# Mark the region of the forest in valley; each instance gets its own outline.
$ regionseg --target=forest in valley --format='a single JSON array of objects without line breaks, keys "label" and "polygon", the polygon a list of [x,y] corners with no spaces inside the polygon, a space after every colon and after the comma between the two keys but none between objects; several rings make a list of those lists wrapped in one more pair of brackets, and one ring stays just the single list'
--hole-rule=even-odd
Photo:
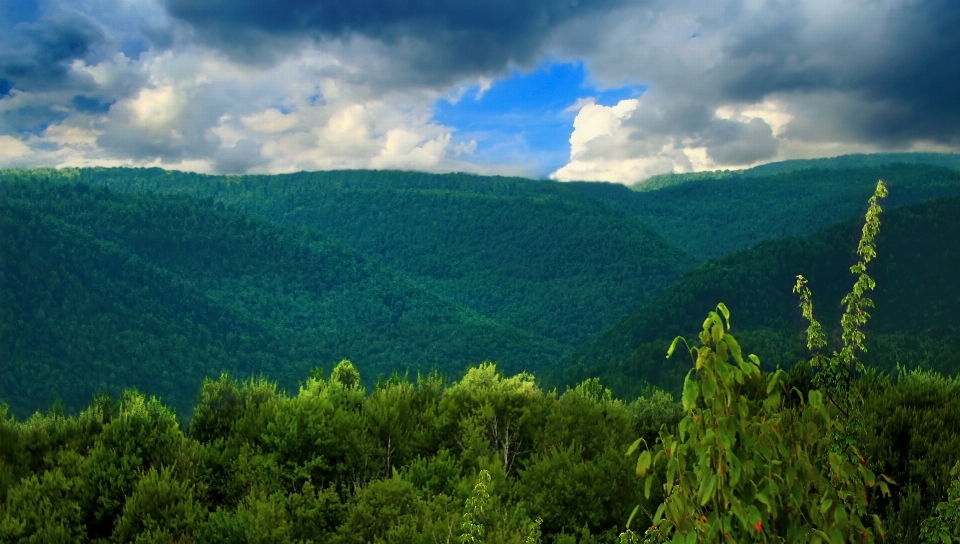
[{"label": "forest in valley", "polygon": [[304,172],[277,176],[211,176],[156,169],[111,168],[0,170],[0,542],[520,542],[957,542],[960,538],[960,276],[960,161],[956,155],[893,154],[775,163],[748,170],[660,176],[638,186],[391,171]]}]

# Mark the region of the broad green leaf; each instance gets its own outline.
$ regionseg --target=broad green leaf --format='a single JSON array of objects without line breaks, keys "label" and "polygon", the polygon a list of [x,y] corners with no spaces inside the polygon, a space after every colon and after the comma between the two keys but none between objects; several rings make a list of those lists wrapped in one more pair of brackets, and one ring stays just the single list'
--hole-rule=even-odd
[{"label": "broad green leaf", "polygon": [[687,415],[682,419],[678,425],[678,431],[679,437],[681,441],[685,441],[687,433],[693,433],[696,429],[692,429],[697,425],[694,421],[691,416]]},{"label": "broad green leaf", "polygon": [[737,455],[732,455],[730,459],[730,485],[735,486],[739,482],[742,471],[742,467],[740,459]]},{"label": "broad green leaf", "polygon": [[822,392],[818,390],[814,389],[809,391],[808,396],[808,403],[813,407],[818,407],[822,406]]},{"label": "broad green leaf", "polygon": [[779,382],[780,378],[783,373],[782,369],[778,369],[774,374],[768,381],[766,389],[766,393],[769,395]]},{"label": "broad green leaf", "polygon": [[772,507],[770,500],[765,493],[761,492],[757,492],[755,496],[756,500],[757,500],[764,504],[768,509]]},{"label": "broad green leaf", "polygon": [[777,411],[780,406],[781,400],[781,396],[779,391],[775,391],[767,397],[764,401],[764,405],[768,412],[773,413]]},{"label": "broad green leaf", "polygon": [[842,464],[842,460],[838,454],[834,452],[830,452],[828,455],[829,464],[832,472],[839,477],[841,470]]},{"label": "broad green leaf", "polygon": [[678,336],[674,338],[674,339],[671,343],[667,351],[666,358],[669,359],[672,355],[678,343],[682,338],[681,336]]},{"label": "broad green leaf", "polygon": [[651,464],[651,455],[650,450],[644,450],[639,456],[638,461],[636,467],[636,471],[637,475],[641,477],[645,476]]},{"label": "broad green leaf", "polygon": [[717,342],[721,341],[724,337],[724,328],[718,317],[711,328],[711,332],[713,339]]},{"label": "broad green leaf", "polygon": [[873,514],[873,524],[875,529],[882,539],[885,539],[885,532],[883,528],[882,522],[880,518],[877,514]]},{"label": "broad green leaf", "polygon": [[828,498],[820,504],[820,508],[819,509],[821,514],[826,514],[826,513],[833,504],[833,500],[829,498]]},{"label": "broad green leaf", "polygon": [[631,455],[637,449],[639,445],[643,440],[643,438],[638,438],[638,439],[634,441],[628,449],[626,453],[627,456]]},{"label": "broad green leaf", "polygon": [[701,383],[701,390],[706,406],[709,406],[715,395],[716,385],[714,376],[711,375],[705,372],[703,381]]},{"label": "broad green leaf", "polygon": [[644,494],[645,498],[649,499],[652,485],[655,475],[651,474],[646,477],[644,485]]},{"label": "broad green leaf", "polygon": [[725,342],[733,356],[735,362],[739,364],[743,361],[742,356],[742,352],[741,348],[738,343],[732,335],[727,335],[725,338]]},{"label": "broad green leaf", "polygon": [[684,411],[690,411],[696,407],[696,401],[700,393],[700,384],[695,380],[691,379],[691,374],[693,370],[687,372],[682,395],[682,403]]},{"label": "broad green leaf", "polygon": [[636,515],[640,507],[640,505],[639,504],[634,507],[626,523],[626,529],[629,529],[632,522],[632,521]]},{"label": "broad green leaf", "polygon": [[710,331],[712,325],[716,316],[715,312],[710,312],[705,320],[702,325],[702,331]]},{"label": "broad green leaf", "polygon": [[652,521],[654,525],[657,525],[662,519],[665,508],[666,503],[661,503],[656,511]]},{"label": "broad green leaf", "polygon": [[748,523],[751,527],[752,530],[752,526],[762,519],[761,513],[758,508],[754,505],[750,505],[748,509],[746,518]]},{"label": "broad green leaf", "polygon": [[703,506],[712,499],[717,487],[717,478],[715,474],[710,474],[705,481],[705,485],[701,486],[700,501],[700,505]]},{"label": "broad green leaf", "polygon": [[721,302],[717,304],[717,308],[724,317],[727,323],[727,329],[731,328],[729,324],[730,322],[730,313],[725,304]]}]

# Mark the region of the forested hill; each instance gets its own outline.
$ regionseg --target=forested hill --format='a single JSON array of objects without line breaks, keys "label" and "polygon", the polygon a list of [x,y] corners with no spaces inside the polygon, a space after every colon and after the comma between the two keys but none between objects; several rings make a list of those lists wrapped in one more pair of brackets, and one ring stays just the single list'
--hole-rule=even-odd
[{"label": "forested hill", "polygon": [[696,264],[641,221],[563,184],[518,178],[486,177],[458,174],[440,175],[406,172],[342,171],[269,176],[217,177],[151,169],[95,169],[3,171],[5,179],[55,179],[109,187],[126,192],[176,192],[213,199],[288,226],[314,227],[407,276],[433,292],[488,317],[574,347],[587,342],[626,313],[665,288]]},{"label": "forested hill", "polygon": [[657,190],[666,187],[694,181],[707,180],[716,180],[739,176],[746,177],[759,177],[810,169],[827,170],[870,168],[885,167],[896,164],[941,167],[960,171],[960,154],[934,153],[878,153],[876,154],[853,154],[827,158],[786,160],[764,164],[747,169],[686,173],[673,173],[654,176],[631,186],[632,190],[642,192]]},{"label": "forested hill", "polygon": [[0,397],[21,415],[48,407],[59,397],[71,410],[83,406],[101,388],[113,394],[132,386],[185,410],[192,406],[203,376],[218,376],[224,369],[236,376],[265,375],[291,389],[315,366],[327,368],[344,357],[352,360],[369,382],[380,373],[438,370],[456,378],[467,365],[492,359],[513,370],[533,370],[556,361],[564,348],[555,342],[491,320],[438,297],[316,230],[286,228],[213,203],[180,195],[130,195],[87,186],[36,182],[0,182]]},{"label": "forested hill", "polygon": [[[711,261],[691,272],[647,304],[641,306],[591,343],[567,357],[559,367],[567,369],[568,379],[575,380],[587,375],[600,375],[608,382],[628,389],[643,381],[675,389],[688,365],[683,361],[663,359],[668,345],[675,336],[699,330],[704,310],[724,301],[731,310],[733,329],[744,348],[757,353],[768,370],[778,364],[790,365],[805,356],[801,331],[806,328],[798,310],[798,297],[791,291],[799,273],[807,277],[814,296],[814,313],[828,331],[836,331],[842,310],[838,301],[851,289],[854,279],[849,272],[860,235],[860,223],[847,222],[806,237],[763,242],[753,248]],[[871,295],[876,305],[866,329],[869,352],[863,357],[866,362],[889,371],[896,363],[909,367],[924,366],[952,376],[960,369],[960,355],[948,346],[960,346],[960,331],[955,316],[960,297],[957,272],[960,268],[960,198],[953,197],[883,212],[876,257],[867,270],[876,281],[876,291]]]},{"label": "forested hill", "polygon": [[[878,179],[884,179],[890,188],[890,195],[885,205],[890,208],[923,202],[936,198],[960,195],[960,170],[920,164],[895,164],[873,167],[845,167],[841,157],[816,168],[802,168],[791,171],[776,172],[777,163],[742,172],[718,172],[676,175],[669,178],[683,181],[675,184],[663,184],[656,190],[637,192],[617,184],[575,183],[573,187],[637,216],[675,245],[702,261],[722,256],[765,240],[812,234],[818,230],[862,215],[865,203]],[[825,167],[835,163],[837,167]]]}]

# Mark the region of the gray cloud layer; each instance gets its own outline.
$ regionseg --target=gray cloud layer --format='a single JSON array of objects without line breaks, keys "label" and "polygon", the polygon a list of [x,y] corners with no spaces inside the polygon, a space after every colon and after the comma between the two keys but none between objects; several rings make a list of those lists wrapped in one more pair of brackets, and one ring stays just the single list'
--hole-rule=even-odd
[{"label": "gray cloud layer", "polygon": [[[568,55],[586,57],[594,75],[613,83],[625,79],[650,86],[648,92],[621,126],[629,135],[619,152],[652,159],[669,155],[671,160],[658,162],[656,168],[690,168],[684,162],[694,147],[703,149],[713,166],[740,165],[794,155],[894,149],[959,150],[960,138],[960,31],[960,3],[950,0],[852,0],[845,2],[806,0],[708,2],[699,0],[662,1],[648,10],[622,9],[617,13],[575,22],[557,34],[558,47]],[[589,147],[582,161],[598,161],[598,150]],[[580,167],[579,172],[599,168],[595,163]]]},{"label": "gray cloud layer", "polygon": [[232,172],[338,166],[388,165],[438,169],[469,168],[469,147],[452,148],[449,129],[430,123],[430,104],[463,84],[502,75],[512,66],[532,66],[545,56],[583,60],[592,77],[607,85],[640,84],[649,88],[630,112],[617,114],[616,129],[581,127],[597,137],[582,139],[576,160],[593,161],[599,179],[604,179],[605,166],[648,157],[651,165],[632,172],[748,164],[782,157],[856,150],[960,148],[960,4],[954,0],[545,0],[369,0],[278,0],[22,0],[0,3],[0,134],[30,148],[26,156],[7,139],[7,154],[0,148],[0,166],[54,161],[203,162],[213,171]]},{"label": "gray cloud layer", "polygon": [[359,35],[388,46],[394,61],[401,62],[407,73],[401,80],[433,85],[448,84],[459,77],[500,72],[508,63],[529,64],[541,53],[545,40],[556,27],[566,21],[617,7],[628,0],[425,0],[413,2],[402,0],[279,0],[275,2],[256,0],[165,0],[169,14],[196,27],[198,39],[221,48],[235,57],[248,60],[271,59],[278,51],[296,44],[296,38],[343,39]]}]

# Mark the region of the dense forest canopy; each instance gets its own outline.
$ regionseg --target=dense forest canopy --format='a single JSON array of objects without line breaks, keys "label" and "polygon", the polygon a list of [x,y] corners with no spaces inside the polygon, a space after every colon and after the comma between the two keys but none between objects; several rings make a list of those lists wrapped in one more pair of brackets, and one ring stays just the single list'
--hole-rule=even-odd
[{"label": "dense forest canopy", "polygon": [[[805,355],[795,295],[789,290],[800,272],[820,296],[819,307],[826,326],[836,331],[840,316],[840,300],[851,286],[849,271],[859,223],[845,222],[805,238],[768,241],[710,262],[694,270],[591,342],[565,358],[559,366],[571,382],[586,376],[604,376],[604,381],[620,394],[639,390],[641,380],[678,391],[683,366],[663,362],[662,355],[673,336],[695,329],[701,320],[695,309],[709,307],[710,301],[725,300],[736,316],[733,326],[770,367],[790,367]],[[878,254],[872,275],[877,280],[876,309],[872,311],[866,361],[877,368],[892,372],[896,365],[927,368],[952,375],[960,368],[960,356],[951,346],[960,345],[960,327],[950,318],[960,298],[960,283],[955,272],[960,266],[960,198],[948,198],[886,212],[885,225],[877,240]]]},{"label": "dense forest canopy", "polygon": [[45,179],[101,186],[124,192],[176,192],[214,200],[292,228],[311,227],[339,240],[438,295],[489,318],[552,339],[568,348],[580,346],[694,266],[694,261],[635,218],[561,184],[516,178],[484,177],[459,174],[437,175],[407,172],[341,171],[268,176],[218,177],[150,169],[81,169],[55,171],[5,172],[3,179]]},{"label": "dense forest canopy", "polygon": [[[625,542],[700,541],[949,542],[960,538],[960,331],[952,312],[960,298],[960,181],[951,155],[906,158],[852,157],[666,180],[656,190],[458,175],[357,171],[218,178],[151,169],[6,170],[0,175],[0,542]],[[823,355],[810,355],[811,333],[791,288],[802,273],[826,335]],[[860,306],[856,326],[866,337],[847,381],[828,378],[852,339],[849,318]],[[865,231],[857,218],[878,176],[888,178],[891,194],[880,209],[872,199]]]},{"label": "dense forest canopy", "polygon": [[[455,541],[462,535],[471,504],[482,503],[486,510],[472,521],[484,528],[483,542],[616,543],[635,505],[642,505],[631,526],[646,527],[663,496],[655,488],[648,498],[626,449],[638,436],[653,445],[662,430],[675,427],[684,410],[666,393],[655,391],[626,403],[616,399],[594,379],[561,393],[541,391],[530,374],[504,376],[491,365],[477,366],[453,384],[425,375],[411,382],[396,376],[365,392],[352,365],[343,362],[327,373],[314,372],[294,395],[278,392],[275,383],[253,380],[240,383],[226,376],[203,383],[193,419],[188,425],[160,402],[128,391],[117,403],[101,396],[75,417],[55,409],[18,423],[0,408],[0,540],[7,542],[57,541],[100,542],[420,542]],[[871,424],[858,443],[871,471],[897,481],[889,498],[873,492],[870,512],[883,516],[888,541],[919,542],[921,528],[941,522],[936,510],[947,504],[951,469],[960,449],[960,381],[922,372],[902,372],[892,378],[873,376],[856,384],[863,389],[863,418]],[[481,497],[476,486],[481,470],[490,477]],[[751,403],[760,403],[762,391],[753,390]],[[802,380],[784,382],[784,387],[803,386]]]},{"label": "dense forest canopy", "polygon": [[738,170],[709,171],[689,173],[673,173],[657,175],[631,186],[634,191],[652,191],[692,181],[709,180],[720,180],[738,176],[749,177],[759,177],[808,169],[823,170],[854,169],[884,167],[897,164],[941,167],[956,170],[960,169],[960,154],[936,153],[879,153],[875,154],[853,154],[827,158],[786,160],[759,165],[748,169]]},{"label": "dense forest canopy", "polygon": [[[6,182],[0,215],[4,245],[0,269],[3,379],[0,394],[20,416],[48,406],[57,398],[77,410],[100,388],[115,393],[134,386],[147,393],[160,395],[183,412],[192,407],[195,383],[226,370],[240,375],[266,375],[291,389],[311,367],[351,357],[371,380],[381,373],[438,369],[455,377],[465,365],[495,359],[507,368],[536,370],[552,363],[564,352],[558,343],[492,320],[439,297],[316,230],[288,228],[182,195],[124,194],[83,185]],[[39,368],[49,379],[36,381]]]},{"label": "dense forest canopy", "polygon": [[816,167],[779,171],[773,167],[759,171],[704,173],[676,175],[680,182],[666,185],[656,190],[637,192],[615,184],[577,183],[575,187],[633,215],[655,228],[659,234],[701,262],[747,248],[765,240],[808,235],[828,226],[860,216],[877,179],[884,178],[892,189],[885,206],[892,208],[960,194],[960,167],[949,168],[922,164],[897,164],[832,168],[815,161]]}]

